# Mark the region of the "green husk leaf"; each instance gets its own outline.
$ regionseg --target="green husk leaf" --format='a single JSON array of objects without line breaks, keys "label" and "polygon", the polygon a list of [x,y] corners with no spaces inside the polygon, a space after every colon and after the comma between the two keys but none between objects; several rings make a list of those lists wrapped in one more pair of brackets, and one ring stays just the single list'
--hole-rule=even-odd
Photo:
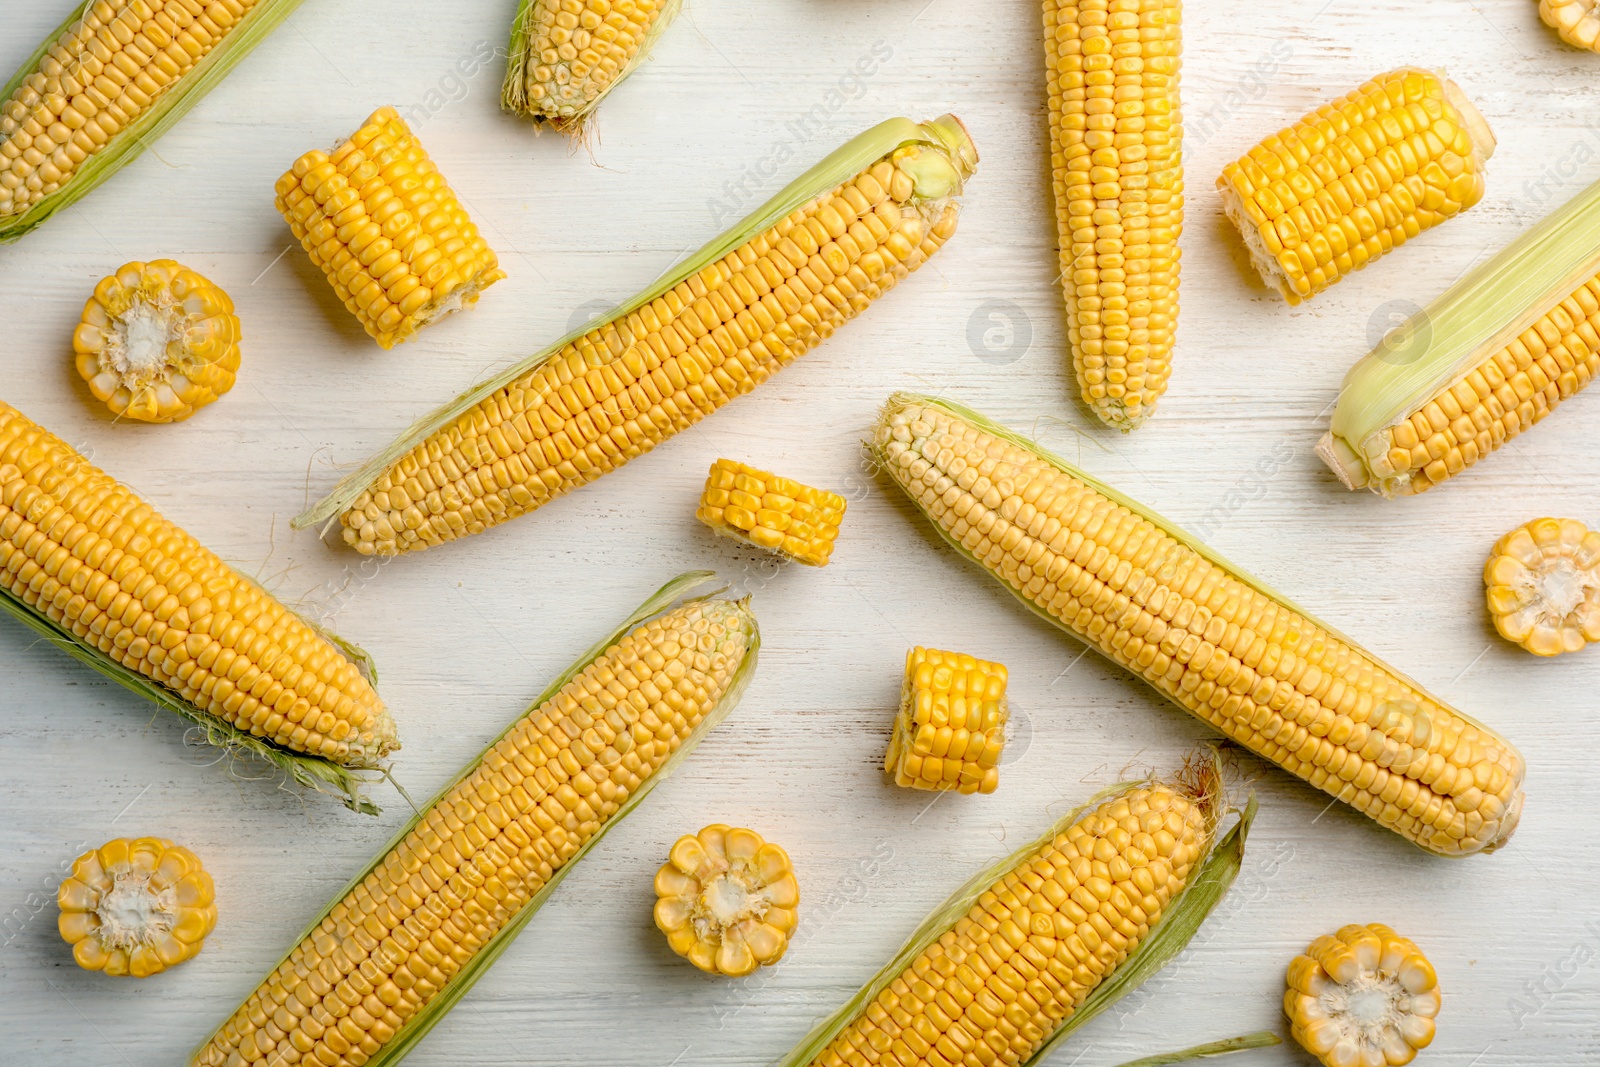
[{"label": "green husk leaf", "polygon": [[625,317],[724,256],[798,208],[901,147],[911,144],[929,144],[954,153],[952,127],[940,120],[922,124],[895,117],[860,134],[801,175],[750,215],[668,270],[643,291],[599,320],[580,326],[543,349],[483,381],[446,404],[419,419],[396,440],[338,483],[330,493],[290,523],[296,529],[319,525],[333,519],[412,448],[477,405],[480,401],[550,360],[572,341]]},{"label": "green husk leaf", "polygon": [[[754,616],[745,611],[752,634],[745,657],[721,700],[669,758],[619,808],[484,947],[366,1063],[371,1067],[385,1067],[398,1063],[431,1031],[512,943],[561,882],[616,824],[628,817],[659,783],[669,777],[701,740],[733,710],[752,678],[758,658],[761,637]],[[305,928],[271,970],[278,968],[350,892],[354,890],[456,785],[476,769],[484,756],[524,719],[551,698],[632,629],[676,605],[706,599],[714,593],[691,597],[687,594],[717,577],[711,571],[696,571],[683,574],[663,585],[611,632],[595,644],[547,686],[522,714],[518,715],[397,831],[369,864],[346,884]],[[221,1026],[196,1051],[203,1050],[215,1037]]]},{"label": "green husk leaf", "polygon": [[550,0],[520,0],[513,23],[508,51],[508,70],[502,93],[502,108],[510,113],[532,119],[549,121],[554,128],[564,131],[570,129],[581,133],[604,97],[620,84],[645,60],[656,41],[680,11],[683,0],[669,0],[663,6],[634,56],[603,89],[571,118],[552,119],[530,110],[526,92],[529,61],[529,29],[534,8]]},{"label": "green husk leaf", "polygon": [[1161,1067],[1248,1050],[1277,1046],[1283,1043],[1280,1037],[1269,1031],[1258,1031],[1247,1035],[1211,1042],[1175,1052],[1154,1055],[1125,1063],[1120,1067]]},{"label": "green husk leaf", "polygon": [[[240,22],[178,82],[172,84],[150,107],[95,154],[87,159],[61,188],[19,214],[0,217],[0,243],[13,242],[83,197],[143,152],[146,147],[173,126],[300,5],[304,0],[259,0]],[[8,81],[0,97],[5,100],[37,66],[59,36],[81,18],[88,4],[86,0],[50,35]]]}]

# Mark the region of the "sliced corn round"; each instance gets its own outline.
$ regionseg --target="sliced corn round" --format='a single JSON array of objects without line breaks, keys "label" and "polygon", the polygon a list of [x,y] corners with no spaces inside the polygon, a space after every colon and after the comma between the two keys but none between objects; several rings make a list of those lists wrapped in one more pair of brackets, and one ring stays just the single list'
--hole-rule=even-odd
[{"label": "sliced corn round", "polygon": [[165,839],[147,837],[115,839],[78,857],[58,893],[58,929],[80,967],[112,976],[149,977],[197,955],[217,920],[213,882],[194,853]]},{"label": "sliced corn round", "polygon": [[1484,571],[1488,609],[1501,636],[1535,654],[1547,657],[1580,650],[1589,642],[1600,641],[1600,532],[1592,532],[1581,522],[1570,519],[1541,518],[1510,531],[1496,543]]},{"label": "sliced corn round", "polygon": [[897,785],[928,790],[957,790],[963,794],[995,792],[1009,711],[1006,695],[1008,672],[1004,665],[961,654],[918,647],[908,651],[901,701],[884,766]]},{"label": "sliced corn round", "polygon": [[713,463],[695,516],[718,534],[740,540],[804,564],[821,567],[829,562],[847,504],[844,498],[829,491],[813,488],[730,459],[718,459]]},{"label": "sliced corn round", "polygon": [[1540,0],[1539,9],[1541,18],[1545,24],[1557,30],[1561,39],[1569,44],[1579,48],[1600,52],[1600,4],[1593,0]]},{"label": "sliced corn round", "polygon": [[1318,937],[1288,968],[1284,1007],[1294,1039],[1326,1067],[1401,1067],[1432,1042],[1441,1001],[1434,968],[1414,943],[1381,924],[1343,926],[1335,935]]},{"label": "sliced corn round", "polygon": [[712,823],[697,834],[680,837],[656,876],[654,918],[673,951],[707,973],[740,977],[782,958],[798,921],[799,888],[788,853],[753,830]]}]

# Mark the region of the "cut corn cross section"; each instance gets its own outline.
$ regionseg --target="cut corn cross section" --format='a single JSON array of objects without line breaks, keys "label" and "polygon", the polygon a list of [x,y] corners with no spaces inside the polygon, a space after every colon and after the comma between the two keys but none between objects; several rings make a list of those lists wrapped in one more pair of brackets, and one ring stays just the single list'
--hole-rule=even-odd
[{"label": "cut corn cross section", "polygon": [[819,490],[725,458],[713,462],[695,517],[719,534],[742,540],[801,563],[819,567],[828,564],[847,504],[844,498],[826,490]]},{"label": "cut corn cross section", "polygon": [[78,857],[58,891],[58,929],[80,967],[114,976],[148,977],[196,956],[217,920],[213,881],[193,852],[165,839],[115,839]]},{"label": "cut corn cross section", "polygon": [[1593,0],[1539,0],[1539,13],[1545,24],[1557,30],[1561,39],[1572,46],[1593,51],[1600,51],[1600,4]]},{"label": "cut corn cross section", "polygon": [[957,790],[963,794],[995,792],[1009,711],[1006,698],[1007,670],[1002,664],[979,660],[969,655],[917,647],[908,652],[901,700],[884,766],[897,785],[932,790]]},{"label": "cut corn cross section", "polygon": [[503,104],[507,111],[550,123],[555,129],[579,132],[603,96],[626,77],[681,6],[681,0],[523,0],[514,25]]},{"label": "cut corn cross section", "polygon": [[1441,999],[1434,968],[1415,944],[1382,924],[1344,926],[1335,935],[1319,937],[1288,968],[1284,1007],[1294,1039],[1326,1067],[1403,1067],[1432,1042]]},{"label": "cut corn cross section", "polygon": [[680,837],[653,882],[658,898],[654,911],[655,923],[664,932],[673,951],[707,973],[739,977],[780,960],[798,923],[799,888],[788,853],[753,830],[712,823],[697,834]]},{"label": "cut corn cross section", "polygon": [[1484,572],[1488,608],[1499,635],[1539,656],[1553,656],[1582,649],[1589,642],[1600,641],[1600,532],[1591,532],[1583,523],[1569,519],[1541,518],[1507,533],[1495,545]]}]

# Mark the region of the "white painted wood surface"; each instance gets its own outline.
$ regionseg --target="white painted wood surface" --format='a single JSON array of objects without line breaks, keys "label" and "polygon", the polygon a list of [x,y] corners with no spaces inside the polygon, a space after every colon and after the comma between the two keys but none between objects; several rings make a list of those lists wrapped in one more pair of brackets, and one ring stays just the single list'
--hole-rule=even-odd
[{"label": "white painted wood surface", "polygon": [[[752,593],[766,634],[762,666],[741,708],[566,883],[489,975],[412,1057],[421,1064],[767,1064],[852,991],[966,874],[1131,766],[1171,767],[1207,731],[1028,614],[947,550],[859,467],[857,442],[892,388],[940,389],[1026,431],[1184,524],[1209,527],[1212,545],[1519,743],[1529,762],[1527,817],[1503,853],[1453,863],[1429,858],[1264,764],[1243,762],[1264,802],[1241,883],[1186,955],[1055,1057],[1088,1067],[1279,1024],[1282,971],[1313,936],[1352,921],[1384,921],[1415,937],[1435,960],[1446,995],[1438,1040],[1421,1062],[1460,1067],[1600,1063],[1600,800],[1592,787],[1600,728],[1600,651],[1542,663],[1494,638],[1481,604],[1480,566],[1503,530],[1546,512],[1600,522],[1600,397],[1585,397],[1446,490],[1399,503],[1342,493],[1310,453],[1342,375],[1397,310],[1426,302],[1464,269],[1600,174],[1600,58],[1561,47],[1528,0],[1195,0],[1185,26],[1190,206],[1177,371],[1156,420],[1129,438],[1099,429],[1069,397],[1048,190],[1037,5],[949,0],[692,0],[651,61],[603,107],[594,162],[497,111],[502,59],[459,75],[504,41],[509,1],[311,0],[151,152],[47,228],[0,252],[1,395],[91,454],[224,556],[374,653],[406,744],[394,768],[415,798],[430,795],[566,663],[671,574],[709,565]],[[378,567],[286,527],[289,516],[414,417],[505,361],[564,332],[573,317],[628,296],[721,227],[710,200],[748,171],[752,202],[875,120],[951,110],[966,119],[983,154],[958,235],[931,265],[762,390],[603,482],[485,536]],[[392,791],[380,820],[282,791],[183,743],[184,725],[1,625],[0,1059],[8,1065],[175,1064],[237,1005],[316,912],[406,816]],[[1405,62],[1447,68],[1500,136],[1484,204],[1293,311],[1252,281],[1210,183],[1227,158],[1324,100]],[[299,152],[342,136],[381,103],[420,107],[421,135],[511,272],[475,310],[388,354],[371,345],[297,248],[272,207],[272,181]],[[69,371],[69,331],[93,282],[127,259],[177,257],[230,289],[245,325],[245,365],[232,395],[172,428],[112,424],[87,407]],[[53,886],[79,850],[117,834],[165,834],[195,848],[217,879],[221,922],[200,958],[154,980],[116,981],[78,971],[54,930]],[[744,981],[710,981],[670,954],[650,921],[650,878],[675,836],[715,820],[750,824],[791,850],[805,891],[799,941],[779,968]],[[1009,663],[1019,732],[998,794],[937,801],[888,787],[877,769],[909,643],[964,649]],[[691,511],[708,462],[728,454],[851,494],[851,513],[833,566],[779,571],[697,526]],[[0,0],[0,68],[11,69],[64,14],[66,1]],[[1238,1059],[1262,1067],[1311,1062],[1285,1047]]]}]

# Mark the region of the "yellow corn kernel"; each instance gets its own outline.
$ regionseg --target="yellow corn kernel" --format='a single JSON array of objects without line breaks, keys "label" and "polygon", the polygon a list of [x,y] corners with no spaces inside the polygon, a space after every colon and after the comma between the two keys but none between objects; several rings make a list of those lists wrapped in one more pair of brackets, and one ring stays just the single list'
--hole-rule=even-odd
[{"label": "yellow corn kernel", "polygon": [[628,74],[653,39],[677,11],[679,0],[526,0],[515,40],[505,99],[507,109],[550,124],[557,129],[579,129],[603,96]]},{"label": "yellow corn kernel", "polygon": [[1432,1042],[1441,999],[1434,968],[1414,943],[1381,924],[1343,926],[1335,935],[1319,937],[1288,967],[1284,1006],[1294,1040],[1326,1067],[1402,1067]]},{"label": "yellow corn kernel", "polygon": [[212,879],[192,852],[165,839],[115,839],[78,857],[58,893],[58,929],[80,967],[114,976],[148,977],[198,955],[217,918]]},{"label": "yellow corn kernel", "polygon": [[1561,39],[1572,46],[1593,51],[1600,51],[1600,5],[1593,0],[1540,0],[1539,9],[1540,15],[1545,24],[1557,30]]},{"label": "yellow corn kernel", "polygon": [[997,788],[1009,709],[1006,697],[1008,674],[1005,666],[963,654],[915,647],[908,652],[900,705],[884,765],[897,785],[930,790],[957,790],[962,793],[992,793]]},{"label": "yellow corn kernel", "polygon": [[707,973],[738,977],[778,961],[786,950],[798,920],[799,888],[787,852],[752,830],[713,823],[695,834],[681,837],[656,875],[654,919],[674,952]]},{"label": "yellow corn kernel", "polygon": [[842,496],[823,490],[815,489],[732,460],[718,459],[713,463],[695,516],[718,534],[746,542],[804,564],[821,567],[829,562],[847,504]]},{"label": "yellow corn kernel", "polygon": [[1541,518],[1510,531],[1496,543],[1484,571],[1487,604],[1496,629],[1502,637],[1542,657],[1581,650],[1587,643],[1600,640],[1600,532],[1591,532],[1583,523],[1570,519]]}]

